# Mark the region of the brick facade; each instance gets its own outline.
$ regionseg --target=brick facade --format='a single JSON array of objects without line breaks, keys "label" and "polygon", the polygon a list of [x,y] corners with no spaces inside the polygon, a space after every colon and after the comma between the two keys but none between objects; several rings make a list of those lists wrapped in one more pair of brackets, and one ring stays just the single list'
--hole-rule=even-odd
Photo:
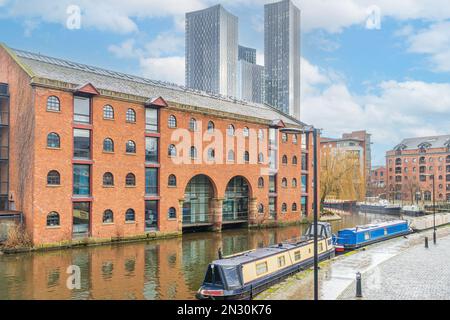
[{"label": "brick facade", "polygon": [[[290,127],[281,121],[270,123],[262,119],[230,113],[180,104],[161,97],[157,102],[151,102],[117,93],[103,91],[93,85],[77,87],[61,83],[50,86],[35,82],[30,86],[31,74],[5,47],[0,47],[0,82],[9,84],[11,99],[11,143],[10,194],[15,208],[25,214],[26,227],[36,245],[72,241],[74,229],[73,225],[74,203],[90,203],[89,237],[96,239],[106,239],[145,237],[149,234],[166,234],[181,233],[184,229],[183,218],[186,187],[193,178],[199,175],[207,176],[213,187],[209,208],[212,217],[208,222],[211,228],[218,231],[223,228],[222,213],[227,186],[234,177],[243,177],[249,187],[248,196],[248,225],[291,223],[300,221],[311,213],[313,207],[312,190],[312,134],[303,134],[299,125],[295,131],[288,131],[285,137],[282,131]],[[235,128],[234,144],[235,162],[227,162],[228,145],[216,150],[216,163],[201,163],[177,164],[180,154],[175,159],[167,154],[170,144],[176,144],[175,137],[179,132],[188,132],[192,140],[205,135],[209,121],[214,123],[215,130],[225,138],[230,124]],[[264,161],[258,162],[258,152],[251,152],[256,145],[269,145],[269,129],[277,133],[277,171],[269,170],[268,151],[264,152]],[[89,194],[82,196],[74,196],[74,167],[78,165],[89,165]],[[90,156],[84,160],[74,157],[74,131],[78,128],[90,133]],[[74,121],[74,100],[76,96],[88,97],[90,101],[90,122],[85,124]],[[146,140],[149,136],[158,139],[158,163],[146,163]],[[146,228],[146,201],[155,201],[157,205],[157,224],[153,231]],[[150,195],[146,193],[146,168],[158,169],[157,194]],[[270,195],[276,198],[275,218],[269,217],[269,172],[276,173],[276,191]],[[158,110],[158,129],[150,132],[146,128],[146,108]],[[49,148],[47,139],[50,133],[57,133],[61,145]],[[211,142],[201,139],[196,146],[201,159]],[[50,97],[57,97],[60,104],[59,110],[49,110],[47,106]],[[48,174],[51,170],[59,173],[60,183],[48,184]],[[49,226],[48,215],[52,212],[59,213],[59,223]],[[108,105],[113,108],[114,119],[105,119],[103,108]],[[104,173],[111,173],[115,179],[113,185],[104,186]],[[114,151],[104,151],[103,143],[108,138],[114,142]],[[136,153],[125,152],[127,141],[135,141]],[[132,172],[136,181],[136,186],[126,186],[125,179]],[[135,214],[134,221],[125,221],[125,213],[132,208]],[[199,130],[195,132],[188,130],[192,117],[196,120]],[[114,215],[113,221],[104,221],[105,210],[111,210]],[[128,121],[126,114],[129,109],[134,109],[136,121]],[[168,124],[170,116],[176,117],[176,128],[170,128]],[[176,176],[176,186],[168,186],[169,175]],[[302,171],[302,154],[309,154],[305,165]],[[245,151],[250,151],[250,162],[243,161]],[[248,138],[243,137],[243,128],[248,128],[251,134]],[[169,217],[170,208],[176,209],[176,216]],[[302,174],[306,177],[306,186],[302,189]],[[261,130],[264,134],[262,141],[256,134]],[[257,185],[260,178],[264,178],[264,186]],[[25,117],[29,120],[25,124],[19,120]],[[25,155],[23,151],[26,146],[31,146]],[[283,178],[287,179],[287,187],[283,186]],[[288,159],[287,164],[283,164],[284,155]],[[302,209],[302,197],[307,201]],[[264,212],[257,212],[261,204]],[[295,156],[298,164],[292,164]],[[221,152],[223,162],[218,159]],[[303,142],[302,137],[309,137]],[[284,213],[283,204],[287,207]]]}]

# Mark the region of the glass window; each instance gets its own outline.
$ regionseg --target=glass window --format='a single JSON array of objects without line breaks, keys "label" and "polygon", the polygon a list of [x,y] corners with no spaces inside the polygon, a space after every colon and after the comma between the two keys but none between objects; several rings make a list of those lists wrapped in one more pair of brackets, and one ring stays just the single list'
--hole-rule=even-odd
[{"label": "glass window", "polygon": [[150,231],[157,230],[158,228],[158,201],[145,201],[145,229],[146,231]]},{"label": "glass window", "polygon": [[50,111],[60,111],[60,99],[55,96],[50,96],[47,100],[47,110]]},{"label": "glass window", "polygon": [[135,142],[130,140],[130,141],[127,142],[126,147],[126,153],[135,154],[136,152],[136,146]]},{"label": "glass window", "polygon": [[114,179],[113,174],[108,172],[103,175],[103,186],[114,186]]},{"label": "glass window", "polygon": [[74,121],[80,123],[91,123],[91,119],[90,100],[89,98],[81,97],[74,97]]},{"label": "glass window", "polygon": [[55,170],[51,171],[50,171],[47,176],[47,185],[60,185],[60,175],[58,171],[53,171]]},{"label": "glass window", "polygon": [[108,105],[105,105],[103,109],[103,117],[104,119],[108,119],[110,120],[114,119],[114,110],[112,106]]},{"label": "glass window", "polygon": [[189,124],[189,129],[192,131],[197,131],[197,123],[196,119],[192,118],[191,117]]},{"label": "glass window", "polygon": [[168,119],[168,127],[171,128],[176,128],[177,126],[177,120],[175,116],[174,115],[170,115]]},{"label": "glass window", "polygon": [[54,212],[50,212],[47,216],[47,227],[59,227],[60,223],[59,214],[60,213],[52,211]]},{"label": "glass window", "polygon": [[128,222],[134,222],[135,220],[135,211],[132,209],[128,209],[125,214],[125,221]]},{"label": "glass window", "polygon": [[78,129],[74,129],[74,158],[81,159],[90,159],[91,157],[91,140],[90,136],[91,134],[90,130]]},{"label": "glass window", "polygon": [[88,165],[80,165],[76,164],[75,166],[74,164],[73,181],[73,193],[74,195],[83,196],[89,196],[90,194],[90,166]]},{"label": "glass window", "polygon": [[131,123],[135,123],[136,121],[136,112],[132,109],[131,108],[127,110],[126,115],[126,121]]},{"label": "glass window", "polygon": [[176,209],[173,207],[171,207],[168,211],[168,218],[171,219],[176,219]]},{"label": "glass window", "polygon": [[114,143],[112,139],[108,138],[104,140],[103,145],[103,151],[106,152],[114,152]]},{"label": "glass window", "polygon": [[128,175],[127,173],[126,180],[126,186],[136,186],[136,178],[134,174],[133,173],[129,173]]},{"label": "glass window", "polygon": [[234,126],[230,124],[227,129],[227,132],[228,136],[234,136],[235,132],[235,128]]},{"label": "glass window", "polygon": [[208,131],[209,133],[213,133],[215,128],[214,122],[210,121],[208,123]]},{"label": "glass window", "polygon": [[159,162],[158,155],[158,138],[150,137],[146,137],[145,162],[149,163],[157,163]]},{"label": "glass window", "polygon": [[47,215],[46,223],[47,227],[53,227],[60,226],[60,215],[56,212],[52,212]]},{"label": "glass window", "polygon": [[146,194],[155,196],[158,195],[158,169],[156,168],[146,168]]},{"label": "glass window", "polygon": [[156,109],[150,108],[146,108],[146,131],[149,132],[157,132],[159,131],[158,118],[158,110]]},{"label": "glass window", "polygon": [[110,210],[106,210],[103,214],[103,220],[102,220],[104,224],[109,224],[114,222],[114,216],[112,211]]},{"label": "glass window", "polygon": [[171,157],[176,157],[177,155],[177,150],[175,145],[171,144],[168,149],[168,156]]},{"label": "glass window", "polygon": [[47,147],[52,148],[60,148],[60,138],[58,134],[54,133],[49,133],[47,137]]},{"label": "glass window", "polygon": [[84,237],[89,234],[90,216],[90,202],[73,202],[73,237]]},{"label": "glass window", "polygon": [[168,179],[168,186],[171,187],[176,187],[177,185],[177,180],[175,175],[170,175]]}]

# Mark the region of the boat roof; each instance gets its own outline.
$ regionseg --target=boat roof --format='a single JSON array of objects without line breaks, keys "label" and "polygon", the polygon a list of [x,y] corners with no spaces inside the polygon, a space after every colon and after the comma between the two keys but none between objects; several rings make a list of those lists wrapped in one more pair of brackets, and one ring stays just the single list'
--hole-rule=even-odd
[{"label": "boat roof", "polygon": [[407,223],[407,221],[405,220],[395,220],[393,221],[389,221],[359,226],[351,228],[342,229],[338,232],[348,231],[353,232],[363,232],[369,230],[387,227],[390,226]]},{"label": "boat roof", "polygon": [[212,264],[222,266],[235,266],[244,264],[271,256],[277,254],[293,249],[298,248],[308,243],[308,241],[304,241],[296,245],[294,244],[289,244],[285,243],[277,245],[273,245],[265,248],[255,249],[257,250],[247,252],[242,254],[218,260],[212,262]]}]

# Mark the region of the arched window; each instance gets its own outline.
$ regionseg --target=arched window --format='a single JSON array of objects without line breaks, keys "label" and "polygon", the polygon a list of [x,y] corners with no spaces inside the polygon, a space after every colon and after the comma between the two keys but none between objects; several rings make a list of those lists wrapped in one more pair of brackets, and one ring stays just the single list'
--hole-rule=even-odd
[{"label": "arched window", "polygon": [[135,220],[135,211],[132,209],[128,209],[125,214],[125,221],[128,222],[134,222]]},{"label": "arched window", "polygon": [[126,186],[130,187],[132,186],[136,186],[136,178],[134,174],[133,173],[129,173],[128,175],[127,173],[126,180]]},{"label": "arched window", "polygon": [[175,116],[174,115],[170,115],[168,119],[168,127],[171,128],[176,128],[177,126],[177,120]]},{"label": "arched window", "polygon": [[227,161],[234,161],[235,159],[235,154],[233,150],[229,150],[227,159],[229,160]]},{"label": "arched window", "polygon": [[190,149],[190,156],[192,159],[196,159],[198,155],[196,147],[192,146]]},{"label": "arched window", "polygon": [[259,140],[263,140],[264,138],[264,131],[263,129],[259,129],[258,132],[258,136]]},{"label": "arched window", "polygon": [[243,132],[243,136],[246,138],[250,137],[249,136],[249,129],[248,127],[244,127]]},{"label": "arched window", "polygon": [[177,218],[176,213],[176,209],[174,207],[170,207],[172,208],[169,208],[168,213],[168,218],[171,219],[175,219]]},{"label": "arched window", "polygon": [[208,158],[208,160],[214,160],[215,158],[215,150],[211,148],[209,149],[208,150],[208,154],[207,152]]},{"label": "arched window", "polygon": [[103,109],[103,118],[106,119],[110,120],[114,119],[114,110],[112,106],[108,105],[105,105]]},{"label": "arched window", "polygon": [[130,141],[127,142],[126,147],[126,153],[135,154],[136,152],[136,146],[135,142],[130,140]]},{"label": "arched window", "polygon": [[189,129],[192,131],[197,131],[197,123],[196,119],[192,118],[191,117],[189,124]]},{"label": "arched window", "polygon": [[284,203],[282,205],[282,212],[285,213],[287,212],[287,205],[288,204]]},{"label": "arched window", "polygon": [[60,111],[60,99],[55,96],[49,96],[47,100],[47,111]]},{"label": "arched window", "polygon": [[126,121],[131,123],[135,123],[136,121],[136,112],[132,109],[131,108],[127,110],[126,115]]},{"label": "arched window", "polygon": [[176,157],[177,153],[177,150],[175,145],[171,144],[170,146],[169,144],[168,152],[168,156],[171,157]]},{"label": "arched window", "polygon": [[46,223],[47,227],[53,227],[60,226],[60,215],[56,212],[50,212],[47,216]]},{"label": "arched window", "polygon": [[108,138],[106,138],[103,143],[103,151],[106,152],[114,152],[114,143],[112,139]]},{"label": "arched window", "polygon": [[215,125],[214,122],[210,121],[208,123],[208,127],[207,129],[209,133],[213,133],[215,129]]},{"label": "arched window", "polygon": [[264,157],[263,153],[259,153],[258,157],[258,161],[259,163],[263,163],[264,161]]},{"label": "arched window", "polygon": [[260,188],[264,188],[264,179],[263,177],[259,177],[258,182],[258,187]]},{"label": "arched window", "polygon": [[285,154],[282,158],[282,163],[283,165],[287,165],[288,163],[288,158]]},{"label": "arched window", "polygon": [[283,188],[287,188],[288,183],[286,178],[283,178],[282,181],[282,186]]},{"label": "arched window", "polygon": [[114,216],[112,211],[108,209],[109,210],[105,210],[103,214],[103,222],[104,224],[113,223],[114,221]]},{"label": "arched window", "polygon": [[293,156],[292,160],[292,164],[295,165],[299,164],[298,163],[298,160],[296,156]]},{"label": "arched window", "polygon": [[58,171],[53,170],[49,172],[47,176],[47,185],[51,185],[56,186],[60,185],[60,175]]},{"label": "arched window", "polygon": [[108,172],[103,175],[103,186],[114,186],[114,178],[112,173],[111,173]]},{"label": "arched window", "polygon": [[227,129],[227,132],[228,136],[234,136],[235,134],[235,128],[234,126],[230,124]]},{"label": "arched window", "polygon": [[283,133],[282,136],[282,142],[286,143],[288,140],[288,135],[285,133]]},{"label": "arched window", "polygon": [[297,180],[298,179],[294,178],[292,180],[292,186],[293,188],[297,188]]},{"label": "arched window", "polygon": [[245,151],[244,154],[244,160],[247,164],[250,160],[250,156],[248,151]]},{"label": "arched window", "polygon": [[176,187],[177,185],[177,181],[176,176],[172,174],[172,176],[171,174],[168,178],[168,186],[171,187]]},{"label": "arched window", "polygon": [[298,138],[297,134],[294,134],[292,138],[293,143],[296,144],[298,143]]},{"label": "arched window", "polygon": [[258,212],[259,214],[263,214],[264,212],[264,205],[260,203],[258,206]]},{"label": "arched window", "polygon": [[60,136],[56,133],[52,133],[54,132],[50,133],[49,133],[47,137],[47,147],[52,148],[60,148]]}]

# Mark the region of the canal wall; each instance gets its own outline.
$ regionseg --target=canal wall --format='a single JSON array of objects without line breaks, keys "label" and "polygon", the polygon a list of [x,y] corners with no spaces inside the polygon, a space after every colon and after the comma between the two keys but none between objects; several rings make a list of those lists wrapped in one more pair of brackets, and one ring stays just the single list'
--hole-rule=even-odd
[{"label": "canal wall", "polygon": [[[405,220],[409,221],[411,228],[416,231],[422,231],[430,229],[434,227],[434,215],[426,215],[428,216],[409,218],[405,218]],[[438,213],[440,214],[436,214],[436,227],[438,227],[446,225],[450,223],[450,213]]]}]

